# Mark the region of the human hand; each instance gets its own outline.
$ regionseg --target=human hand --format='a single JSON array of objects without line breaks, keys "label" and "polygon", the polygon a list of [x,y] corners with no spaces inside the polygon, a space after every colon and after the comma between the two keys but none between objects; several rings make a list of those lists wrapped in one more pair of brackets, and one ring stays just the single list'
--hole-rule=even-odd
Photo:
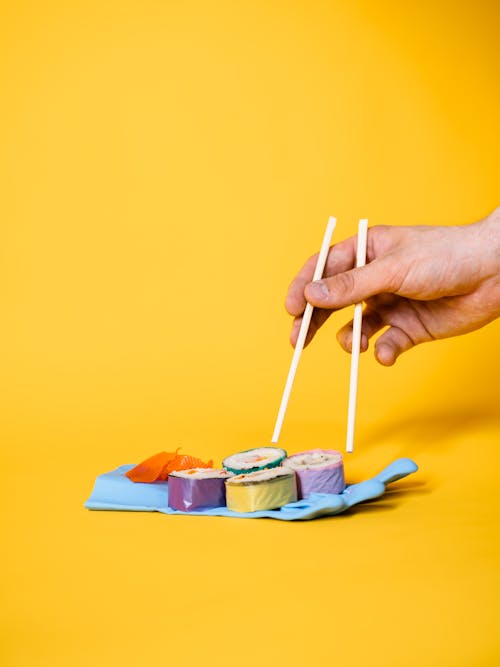
[{"label": "human hand", "polygon": [[[445,227],[437,226],[377,226],[369,229],[367,244],[367,265],[356,269],[356,236],[332,246],[329,252],[323,279],[312,283],[317,254],[310,258],[290,285],[286,299],[286,309],[295,318],[290,339],[295,346],[306,301],[315,307],[306,341],[307,345],[332,312],[362,301],[366,302],[363,315],[361,349],[366,351],[370,337],[388,326],[375,343],[375,355],[380,364],[391,366],[401,353],[423,342],[459,335],[478,329],[500,316],[500,207],[484,220],[470,225]],[[352,345],[352,320],[338,332],[337,337],[341,346],[349,353]]]}]

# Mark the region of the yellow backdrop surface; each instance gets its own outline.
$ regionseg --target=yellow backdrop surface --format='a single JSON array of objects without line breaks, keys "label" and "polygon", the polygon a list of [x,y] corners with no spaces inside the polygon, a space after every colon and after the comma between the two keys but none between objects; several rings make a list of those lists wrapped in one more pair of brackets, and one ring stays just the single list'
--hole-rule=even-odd
[{"label": "yellow backdrop surface", "polygon": [[[0,261],[2,585],[0,663],[6,667],[146,665],[304,665],[490,667],[498,666],[500,455],[498,322],[467,337],[425,345],[404,355],[393,369],[377,366],[370,350],[361,360],[357,446],[345,464],[349,481],[365,479],[399,456],[414,457],[421,470],[382,499],[341,516],[302,524],[152,514],[89,512],[82,508],[97,474],[173,447],[215,461],[233,451],[269,443],[290,357],[289,320],[282,306],[288,283],[305,258],[317,250],[328,215],[338,216],[337,239],[353,234],[360,216],[372,224],[456,224],[478,220],[499,204],[498,2],[350,2],[255,0],[67,0],[13,0],[0,3]],[[333,316],[303,356],[280,443],[291,452],[311,446],[344,447],[349,359],[336,345],[335,332],[352,314],[344,311]]]}]

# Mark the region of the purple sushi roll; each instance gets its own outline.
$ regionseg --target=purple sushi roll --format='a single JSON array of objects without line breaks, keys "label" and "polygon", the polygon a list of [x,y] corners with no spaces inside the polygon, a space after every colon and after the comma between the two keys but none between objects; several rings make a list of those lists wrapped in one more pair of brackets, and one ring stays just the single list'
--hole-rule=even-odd
[{"label": "purple sushi roll", "polygon": [[193,468],[188,470],[176,471],[170,474],[168,478],[168,504],[171,509],[187,512],[202,509],[226,506],[225,480],[232,475],[225,470],[206,468]]},{"label": "purple sushi roll", "polygon": [[342,454],[336,450],[314,449],[292,455],[283,461],[283,465],[294,470],[297,478],[297,487],[299,498],[306,498],[313,493],[339,494],[343,492],[345,488],[344,470]]}]

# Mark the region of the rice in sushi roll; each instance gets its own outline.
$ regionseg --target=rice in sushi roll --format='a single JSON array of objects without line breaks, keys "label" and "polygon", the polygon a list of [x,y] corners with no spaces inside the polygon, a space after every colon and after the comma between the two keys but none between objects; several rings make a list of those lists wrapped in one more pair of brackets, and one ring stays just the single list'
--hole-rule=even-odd
[{"label": "rice in sushi roll", "polygon": [[226,480],[226,500],[228,509],[241,513],[254,512],[261,510],[277,509],[289,503],[297,500],[296,476],[293,470],[282,467],[246,473],[231,477]]},{"label": "rice in sushi roll", "polygon": [[172,472],[168,478],[168,504],[170,508],[182,511],[190,511],[225,506],[226,502],[225,493],[225,480],[231,475],[226,470],[206,468],[194,468],[190,469]]},{"label": "rice in sushi roll", "polygon": [[319,493],[338,494],[343,492],[345,488],[344,470],[342,454],[336,450],[314,449],[295,454],[287,458],[283,464],[295,471],[297,478],[297,485],[298,495],[300,499],[308,497],[311,493]]},{"label": "rice in sushi roll", "polygon": [[286,451],[282,449],[274,447],[261,447],[240,452],[226,457],[222,462],[225,469],[237,475],[280,466],[287,455]]}]

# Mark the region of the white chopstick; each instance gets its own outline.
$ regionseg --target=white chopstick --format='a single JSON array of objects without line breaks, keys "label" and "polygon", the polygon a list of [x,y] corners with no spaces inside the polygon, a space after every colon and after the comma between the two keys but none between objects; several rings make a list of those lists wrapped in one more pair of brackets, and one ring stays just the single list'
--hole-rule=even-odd
[{"label": "white chopstick", "polygon": [[[346,451],[352,454],[354,446],[354,431],[355,425],[359,362],[361,338],[362,316],[362,303],[356,303],[354,311],[351,361],[349,394],[347,436],[346,439]],[[366,263],[366,255],[368,219],[360,219],[358,225],[357,254],[356,263],[356,267],[363,267]]]},{"label": "white chopstick", "polygon": [[[308,331],[313,311],[313,306],[307,302],[301,323],[298,337],[292,359],[281,402],[272,438],[272,443],[278,442],[290,396],[297,369]],[[327,224],[313,277],[313,281],[319,280],[323,275],[324,270],[332,236],[336,225],[336,218],[330,217]]]}]

